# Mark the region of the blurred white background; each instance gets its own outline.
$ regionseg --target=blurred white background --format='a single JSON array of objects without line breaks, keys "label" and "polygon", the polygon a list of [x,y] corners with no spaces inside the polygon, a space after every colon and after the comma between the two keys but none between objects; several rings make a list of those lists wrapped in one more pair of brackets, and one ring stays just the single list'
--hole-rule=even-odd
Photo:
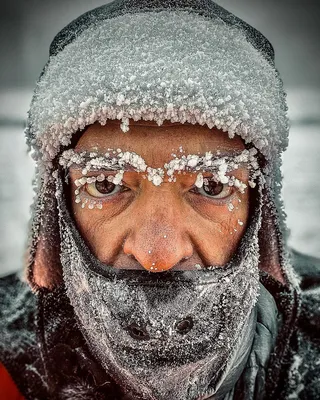
[{"label": "blurred white background", "polygon": [[[319,27],[320,1],[274,0],[270,1],[256,0],[221,0],[216,2],[242,18],[265,34],[275,48],[277,66],[283,78],[288,97],[289,113],[291,124],[289,147],[283,159],[284,186],[283,193],[288,219],[288,225],[291,230],[290,245],[305,253],[320,257],[320,123],[320,62]],[[26,2],[16,0],[3,4],[0,19],[0,207],[0,275],[22,268],[23,262],[23,252],[26,240],[30,205],[32,201],[32,190],[33,164],[28,155],[24,139],[23,128],[34,85],[48,56],[49,45],[54,36],[62,27],[85,11],[106,3],[105,1],[69,0],[52,0],[48,1],[32,0]]]}]

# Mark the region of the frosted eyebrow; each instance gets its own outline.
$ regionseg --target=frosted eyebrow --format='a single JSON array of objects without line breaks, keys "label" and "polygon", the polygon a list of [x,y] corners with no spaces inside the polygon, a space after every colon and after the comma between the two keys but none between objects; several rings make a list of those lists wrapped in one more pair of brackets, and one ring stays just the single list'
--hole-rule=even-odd
[{"label": "frosted eyebrow", "polygon": [[[82,175],[87,175],[89,171],[110,170],[115,170],[119,171],[117,175],[121,176],[120,183],[124,172],[129,169],[138,172],[146,172],[146,178],[156,186],[160,186],[167,174],[169,182],[176,182],[175,172],[179,174],[183,171],[200,173],[207,171],[213,173],[216,179],[222,183],[233,183],[226,174],[239,168],[240,164],[246,163],[249,169],[251,177],[249,184],[254,187],[254,180],[260,173],[259,165],[257,159],[257,150],[254,148],[244,150],[240,152],[234,151],[226,156],[221,155],[221,152],[212,153],[210,150],[203,155],[193,154],[182,154],[179,158],[175,153],[170,154],[175,158],[164,164],[163,168],[153,168],[147,165],[144,159],[136,153],[127,151],[123,152],[119,147],[117,150],[109,149],[106,153],[102,155],[96,152],[75,152],[72,148],[63,152],[58,163],[66,169],[74,165],[82,169]],[[197,180],[197,185],[203,183],[200,175]]]},{"label": "frosted eyebrow", "polygon": [[[102,169],[107,168],[113,170],[134,170],[145,171],[147,167],[144,159],[136,153],[127,151],[124,152],[120,149],[110,149],[105,153],[84,151],[80,152],[75,152],[72,148],[62,153],[59,162],[63,167],[67,168],[71,167],[76,168],[100,168]],[[197,154],[179,155],[180,157],[173,153],[171,155],[175,157],[168,163],[163,164],[165,168],[171,164],[175,164],[179,160],[187,167],[190,172],[199,170],[193,161],[195,161],[205,167],[206,161],[211,160],[223,159],[228,161],[232,161],[234,157],[241,157],[245,153],[250,155],[250,151],[246,150],[220,151],[218,150],[215,154],[210,151],[203,154]],[[239,160],[235,162],[247,162]]]},{"label": "frosted eyebrow", "polygon": [[[102,166],[92,166],[94,167],[89,170],[95,171],[99,170],[104,171],[125,171],[123,172],[131,171],[135,171],[135,168],[131,166],[133,165],[127,164],[120,165],[115,163],[116,164],[112,164],[108,165],[106,164]],[[89,171],[88,169],[86,173],[86,171],[87,163],[83,161],[84,162],[82,162],[78,164],[73,164],[68,167],[70,168],[82,171],[83,175],[86,175]]]},{"label": "frosted eyebrow", "polygon": [[[256,186],[255,180],[261,175],[259,164],[256,156],[258,151],[254,148],[241,151],[224,152],[222,155],[220,150],[215,153],[207,152],[203,155],[195,154],[182,154],[179,158],[176,154],[170,153],[174,158],[164,164],[163,168],[153,168],[147,165],[144,159],[134,152],[124,152],[120,149],[115,150],[110,149],[104,154],[93,152],[75,152],[72,148],[63,152],[59,159],[59,164],[67,170],[72,166],[78,169],[82,169],[82,177],[73,181],[76,186],[75,195],[75,203],[81,203],[81,189],[84,185],[107,180],[115,185],[123,185],[122,181],[125,170],[133,170],[137,172],[144,172],[143,178],[150,180],[155,186],[160,186],[167,174],[169,182],[176,182],[175,173],[195,172],[197,174],[195,186],[200,188],[204,185],[206,178],[204,178],[202,172],[208,171],[213,174],[214,180],[230,186],[235,186],[242,194],[248,185],[232,175],[227,174],[237,169],[244,164],[248,167],[250,178],[248,183],[251,188]],[[88,200],[86,197],[80,207],[84,208],[88,202],[89,209],[97,208],[102,209],[102,204],[101,200]],[[106,176],[102,173],[98,176],[86,176],[90,170],[96,171],[107,170],[115,170],[119,172],[114,176]]]},{"label": "frosted eyebrow", "polygon": [[[219,151],[218,153],[212,154],[212,157],[210,159],[213,163],[210,165],[206,163],[206,154],[211,154],[211,152],[206,152],[208,153],[198,155],[199,157],[197,165],[193,166],[193,165],[189,163],[188,168],[188,172],[193,172],[195,173],[200,171],[207,171],[209,172],[216,169],[219,165],[219,162],[226,161],[224,162],[229,163],[234,162],[240,164],[245,164],[249,161],[240,161],[240,158],[237,162],[237,157],[241,157],[243,150],[239,151],[231,151],[233,152],[227,151],[223,152]],[[230,170],[236,169],[231,167]]]},{"label": "frosted eyebrow", "polygon": [[103,154],[95,152],[89,152],[85,151],[81,152],[76,152],[72,149],[70,149],[62,153],[58,163],[66,169],[71,167],[76,168],[82,168],[83,175],[85,175],[91,170],[97,171],[98,170],[118,170],[122,172],[127,170],[143,172],[147,170],[147,166],[143,158],[137,154],[132,152],[124,152],[120,149],[114,150],[110,149],[105,153]]}]

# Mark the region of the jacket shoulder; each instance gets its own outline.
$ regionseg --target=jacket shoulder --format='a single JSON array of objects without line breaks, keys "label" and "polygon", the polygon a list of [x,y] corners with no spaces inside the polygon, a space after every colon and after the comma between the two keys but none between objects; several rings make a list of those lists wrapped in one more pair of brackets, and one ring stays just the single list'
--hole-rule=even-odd
[{"label": "jacket shoulder", "polygon": [[313,400],[320,399],[320,382],[319,378],[320,374],[320,280],[320,259],[292,250],[292,263],[295,270],[299,275],[301,279],[300,286],[301,292],[300,294],[301,306],[298,319],[295,338],[296,342],[293,352],[293,361],[289,373],[290,378],[289,381],[293,390],[288,398],[294,398],[304,400]]},{"label": "jacket shoulder", "polygon": [[35,346],[36,341],[35,326],[35,318],[36,300],[34,295],[27,284],[21,280],[18,274],[12,274],[0,279],[0,360],[9,371],[11,373],[10,367],[14,360],[24,353],[25,349]]},{"label": "jacket shoulder", "polygon": [[[0,279],[0,333],[5,333],[10,335],[18,332],[20,337],[24,330],[33,330],[33,318],[35,310],[35,297],[27,284],[20,279],[19,274],[11,274]],[[0,338],[0,344],[5,339],[0,337]]]},{"label": "jacket shoulder", "polygon": [[320,260],[319,258],[304,254],[293,249],[291,250],[292,258],[292,262],[294,269],[299,275],[301,278],[300,288],[303,290],[309,289],[316,286],[320,286]]}]

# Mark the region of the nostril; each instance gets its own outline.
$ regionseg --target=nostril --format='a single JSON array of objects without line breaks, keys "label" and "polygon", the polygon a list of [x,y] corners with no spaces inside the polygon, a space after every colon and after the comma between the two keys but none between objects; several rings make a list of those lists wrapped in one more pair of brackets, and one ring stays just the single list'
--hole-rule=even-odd
[{"label": "nostril", "polygon": [[145,328],[140,326],[135,323],[133,323],[127,327],[127,330],[131,337],[137,340],[149,340],[150,338],[149,334]]},{"label": "nostril", "polygon": [[193,321],[191,317],[186,317],[186,318],[182,320],[175,323],[175,328],[177,332],[181,334],[185,334],[189,332],[192,329],[193,325]]}]

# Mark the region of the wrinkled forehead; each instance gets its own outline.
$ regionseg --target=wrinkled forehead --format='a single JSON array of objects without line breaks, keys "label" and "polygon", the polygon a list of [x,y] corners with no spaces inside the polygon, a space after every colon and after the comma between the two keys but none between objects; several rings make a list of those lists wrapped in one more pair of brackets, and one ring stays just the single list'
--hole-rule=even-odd
[{"label": "wrinkled forehead", "polygon": [[215,128],[211,129],[206,126],[202,126],[198,124],[190,124],[172,123],[166,120],[160,127],[154,121],[130,121],[130,131],[125,133],[120,129],[120,121],[116,120],[108,120],[105,126],[96,123],[88,127],[80,137],[75,147],[76,152],[86,151],[91,152],[105,153],[111,148],[134,152],[143,157],[147,164],[151,165],[156,168],[161,166],[172,158],[172,153],[178,154],[203,154],[209,151],[223,155],[232,155],[244,149],[245,145],[242,139],[238,135],[231,139],[223,132]]}]

